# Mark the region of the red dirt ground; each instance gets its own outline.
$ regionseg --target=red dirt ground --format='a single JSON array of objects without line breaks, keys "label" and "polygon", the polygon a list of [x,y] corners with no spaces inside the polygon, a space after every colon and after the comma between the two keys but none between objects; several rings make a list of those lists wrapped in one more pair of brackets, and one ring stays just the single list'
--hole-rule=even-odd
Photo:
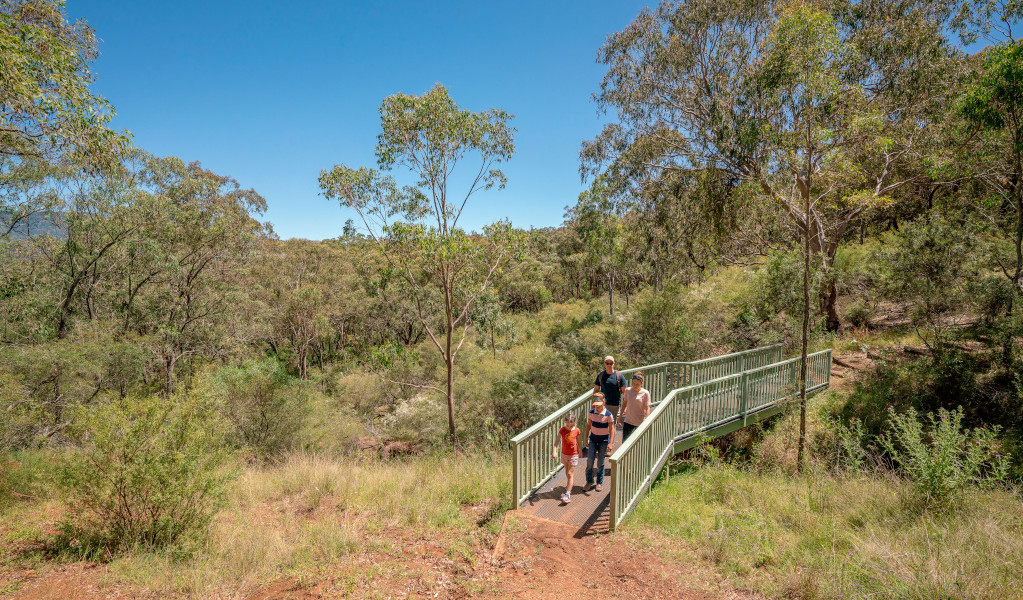
[{"label": "red dirt ground", "polygon": [[[632,548],[620,537],[603,535],[577,536],[578,528],[513,512],[507,517],[505,530],[495,548],[477,547],[474,565],[463,559],[451,559],[441,540],[402,540],[395,552],[359,555],[338,568],[338,574],[313,583],[282,579],[255,590],[223,590],[204,597],[228,600],[314,600],[336,598],[434,598],[457,599],[480,597],[514,600],[559,599],[599,593],[602,598],[649,598],[687,600],[761,600],[762,596],[721,587],[717,589],[713,571],[705,566],[667,564],[655,555]],[[9,569],[0,571],[0,590],[16,588],[14,592],[0,597],[21,600],[136,600],[174,597],[161,593],[107,584],[108,567],[92,563],[77,563],[65,565],[49,564],[37,569]],[[352,575],[374,566],[385,566],[385,573],[369,581],[353,581]]]}]

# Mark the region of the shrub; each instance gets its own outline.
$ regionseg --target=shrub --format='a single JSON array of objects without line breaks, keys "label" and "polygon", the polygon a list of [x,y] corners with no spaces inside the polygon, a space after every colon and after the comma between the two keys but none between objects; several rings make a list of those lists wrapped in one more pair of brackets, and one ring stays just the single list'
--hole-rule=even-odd
[{"label": "shrub", "polygon": [[890,236],[875,257],[880,290],[894,301],[907,302],[912,306],[911,316],[916,324],[925,326],[936,344],[951,333],[946,315],[955,314],[965,306],[970,296],[969,289],[978,276],[979,270],[978,261],[979,255],[975,225],[953,216],[947,217],[939,213],[933,213],[905,226],[904,230]]},{"label": "shrub", "polygon": [[849,308],[846,315],[847,319],[854,327],[861,328],[871,328],[872,311],[870,307],[863,303],[856,303]]},{"label": "shrub", "polygon": [[834,463],[835,468],[857,475],[862,474],[867,467],[871,457],[866,450],[866,432],[862,422],[855,418],[847,425],[837,421],[832,423],[835,436]]},{"label": "shrub", "polygon": [[970,293],[976,300],[977,307],[986,324],[990,324],[1005,313],[1012,302],[1013,292],[1011,281],[1001,275],[992,274],[981,278],[971,286]]},{"label": "shrub", "polygon": [[212,404],[189,398],[167,400],[154,397],[127,398],[82,411],[73,434],[83,448],[70,454],[60,470],[59,481],[68,493],[69,509],[57,547],[84,556],[107,555],[139,546],[153,548],[171,545],[183,537],[203,530],[222,503],[224,488],[231,474],[225,468],[224,428]]},{"label": "shrub", "polygon": [[[802,292],[803,260],[801,252],[776,253],[754,274],[751,290],[751,306],[756,312],[761,321],[767,321],[779,313],[785,312],[790,318],[801,320],[804,308]],[[825,276],[818,262],[811,260],[811,293],[822,288]]]},{"label": "shrub", "polygon": [[55,451],[51,450],[32,450],[7,453],[0,452],[0,510],[17,502],[38,500],[49,495],[50,491]]},{"label": "shrub", "polygon": [[694,312],[693,307],[689,306],[682,290],[671,288],[665,291],[657,292],[652,290],[639,295],[626,322],[625,341],[627,352],[640,363],[652,363],[693,359],[698,357],[701,351],[706,350],[706,346],[693,321]]},{"label": "shrub", "polygon": [[312,386],[289,375],[281,362],[271,357],[259,361],[248,361],[239,366],[224,367],[218,370],[204,389],[211,393],[223,403],[225,414],[234,427],[239,442],[263,456],[273,455],[295,445],[298,434],[302,429],[310,412],[309,396]]},{"label": "shrub", "polygon": [[958,498],[968,486],[1004,480],[1009,462],[996,451],[995,437],[998,430],[974,429],[962,429],[962,408],[951,411],[941,408],[937,414],[927,413],[928,427],[926,431],[915,410],[911,408],[904,413],[898,413],[889,408],[888,435],[879,438],[879,443],[897,464],[899,469],[914,485],[928,504],[946,504]]}]

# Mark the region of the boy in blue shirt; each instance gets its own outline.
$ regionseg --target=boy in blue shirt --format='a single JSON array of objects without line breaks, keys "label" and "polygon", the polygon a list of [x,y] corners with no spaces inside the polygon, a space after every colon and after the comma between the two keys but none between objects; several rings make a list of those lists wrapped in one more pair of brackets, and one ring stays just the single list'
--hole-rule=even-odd
[{"label": "boy in blue shirt", "polygon": [[[614,416],[604,406],[604,395],[600,392],[595,392],[592,407],[587,416],[586,437],[588,444],[586,456],[587,460],[585,475],[586,475],[586,485],[583,491],[589,491],[596,480],[596,491],[602,491],[602,486],[605,470],[605,461],[607,453],[613,450],[615,433]],[[596,461],[596,469],[593,467]]]}]

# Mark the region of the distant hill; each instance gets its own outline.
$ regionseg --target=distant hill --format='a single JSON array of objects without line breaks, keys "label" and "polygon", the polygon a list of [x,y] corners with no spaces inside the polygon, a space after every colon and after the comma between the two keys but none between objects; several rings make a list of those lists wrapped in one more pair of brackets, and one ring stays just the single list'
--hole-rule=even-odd
[{"label": "distant hill", "polygon": [[[64,238],[64,232],[54,225],[53,215],[42,213],[36,213],[17,223],[9,235],[15,238],[23,238],[29,235],[37,236],[42,235],[48,235],[60,238]],[[0,208],[0,233],[6,232],[14,217],[13,211],[7,208]]]}]

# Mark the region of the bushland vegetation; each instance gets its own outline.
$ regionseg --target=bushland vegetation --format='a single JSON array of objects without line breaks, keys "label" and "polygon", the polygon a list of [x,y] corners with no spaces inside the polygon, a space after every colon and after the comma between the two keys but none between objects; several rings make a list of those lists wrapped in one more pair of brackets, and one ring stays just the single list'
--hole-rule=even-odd
[{"label": "bushland vegetation", "polygon": [[[258,193],[193,161],[151,155],[108,127],[111,104],[89,92],[96,37],[84,23],[69,24],[60,2],[20,0],[0,6],[0,42],[13,60],[4,68],[0,147],[0,507],[3,568],[58,559],[107,560],[125,581],[198,595],[223,587],[242,589],[280,576],[314,576],[352,556],[392,552],[405,531],[426,532],[467,561],[495,535],[499,511],[510,504],[508,439],[585,389],[608,352],[624,367],[701,357],[775,342],[865,356],[869,363],[848,387],[811,407],[801,428],[792,415],[698,450],[652,493],[624,533],[671,556],[679,542],[764,591],[804,598],[874,596],[1001,598],[1020,586],[1023,546],[1018,485],[1023,477],[1023,320],[1020,309],[1023,225],[1020,43],[1012,35],[1019,3],[832,3],[664,2],[610,37],[598,56],[608,70],[597,101],[616,118],[581,153],[590,188],[568,204],[561,226],[524,231],[503,222],[473,233],[457,226],[465,203],[504,184],[496,165],[513,157],[513,116],[499,109],[474,113],[459,109],[445,88],[384,99],[378,170],[335,165],[319,178],[325,197],[357,210],[364,219],[328,241],[280,240],[260,217],[267,206]],[[445,195],[425,184],[400,189],[385,171],[406,167],[427,182],[461,161],[482,173],[470,188]]]}]

